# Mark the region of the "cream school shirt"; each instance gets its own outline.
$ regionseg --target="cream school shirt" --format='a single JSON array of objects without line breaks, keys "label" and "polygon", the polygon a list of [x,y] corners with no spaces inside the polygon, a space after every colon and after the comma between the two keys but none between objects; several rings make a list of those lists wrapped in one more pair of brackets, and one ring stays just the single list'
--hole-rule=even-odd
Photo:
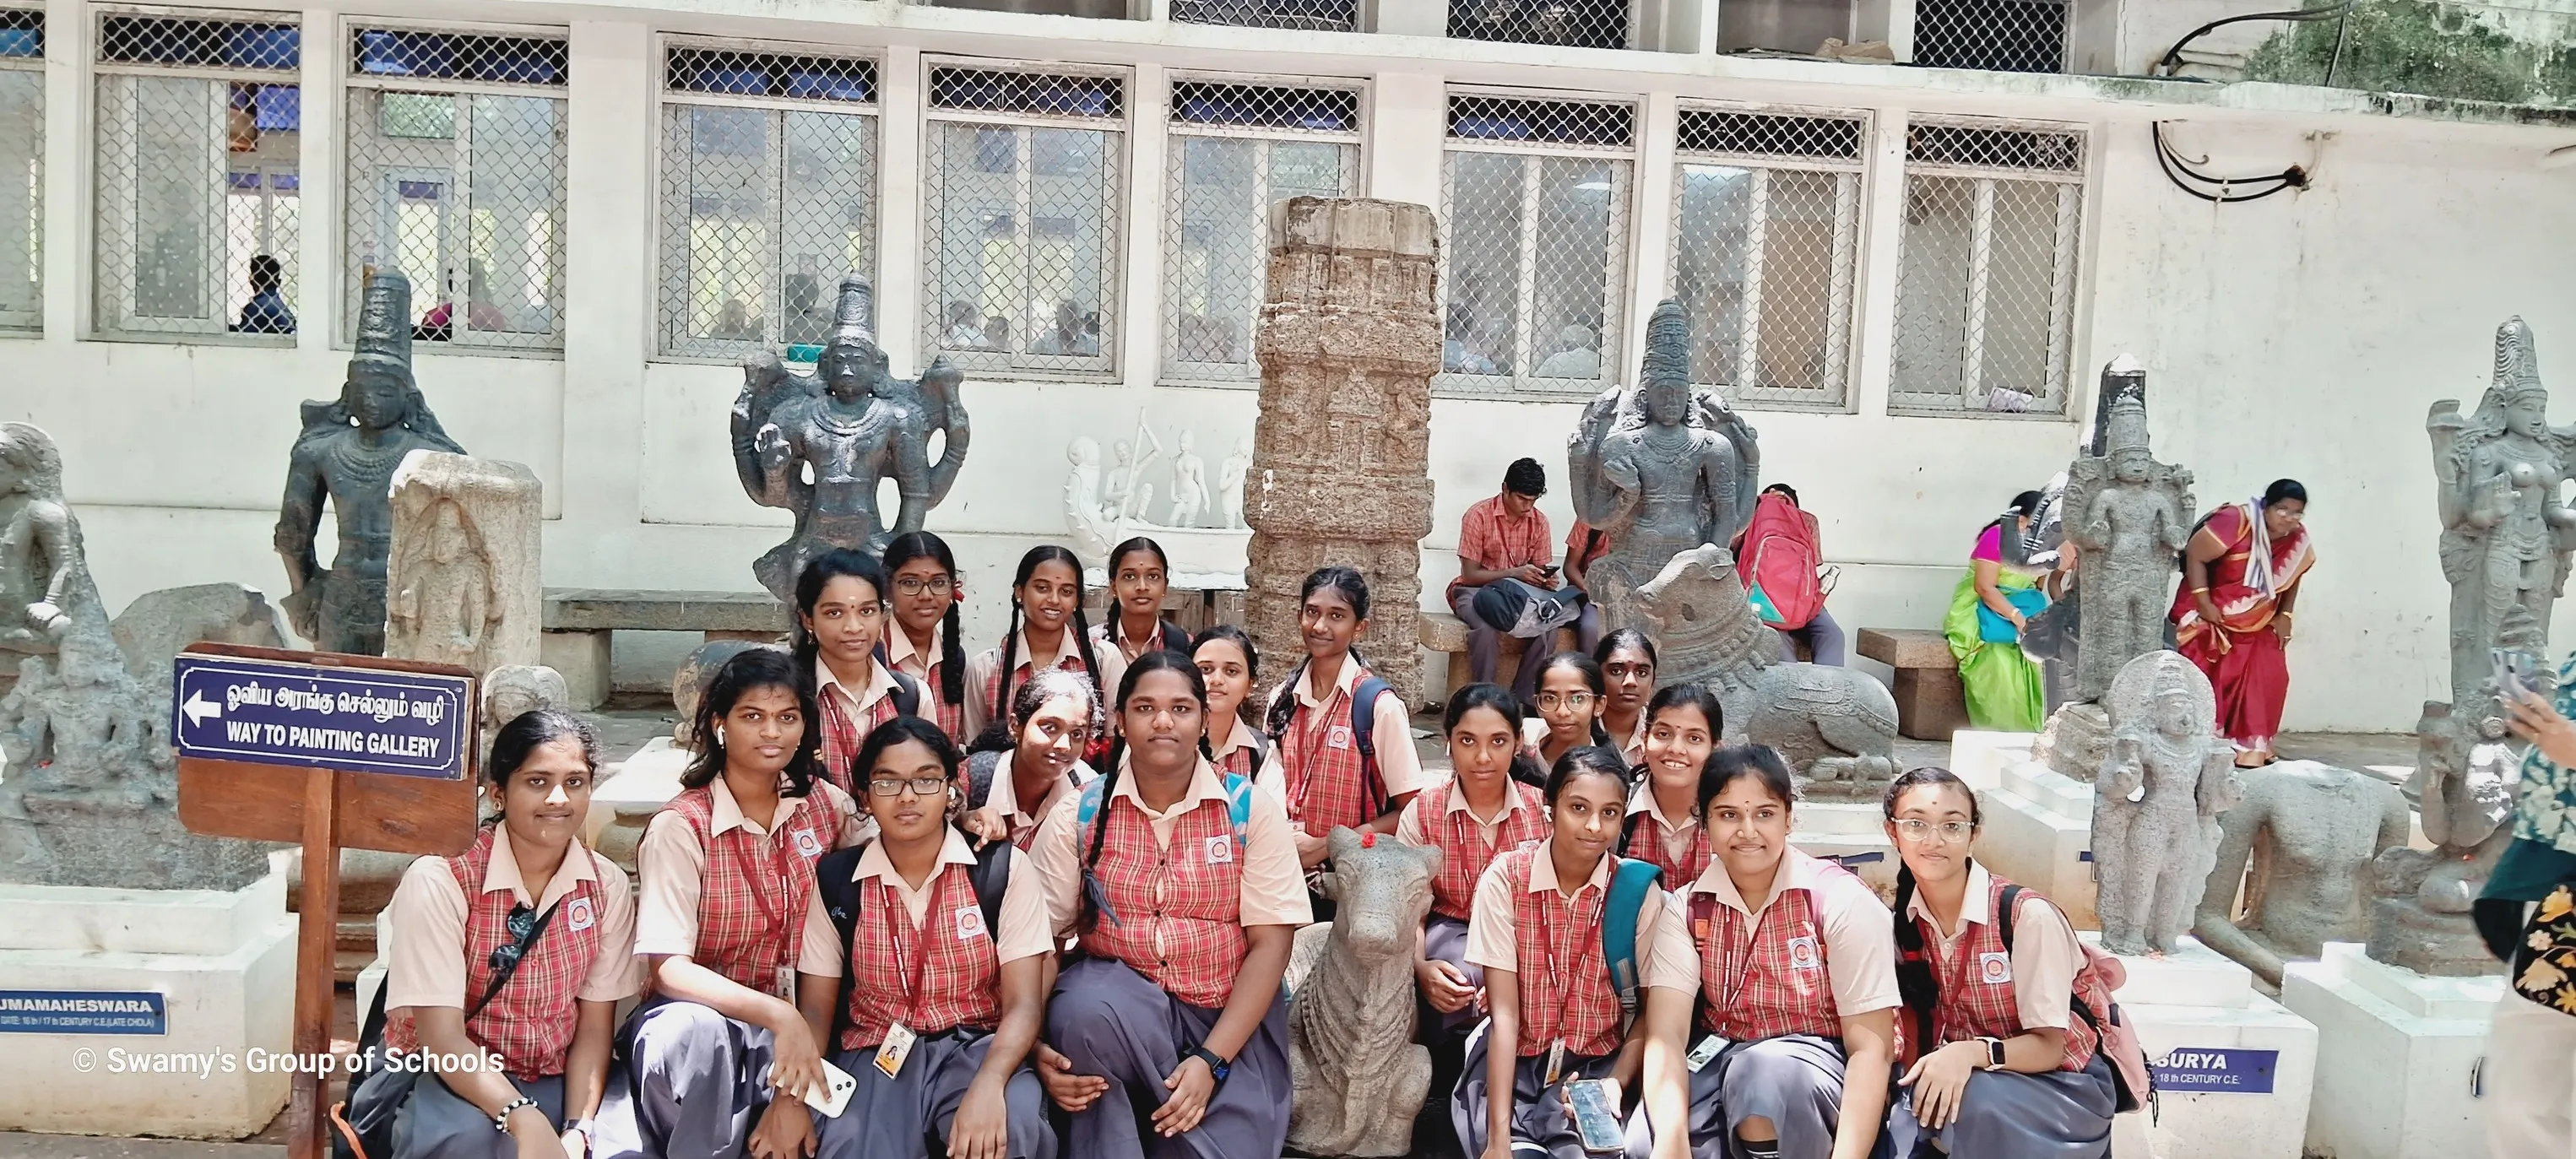
[{"label": "cream school shirt", "polygon": [[[1699,989],[1700,961],[1687,928],[1687,921],[1677,897],[1655,886],[1641,910],[1638,937],[1643,956],[1642,969],[1646,986],[1688,992]],[[1489,969],[1517,972],[1520,968],[1517,955],[1518,933],[1515,900],[1502,857],[1498,857],[1479,879],[1472,908],[1465,955],[1468,962]],[[1556,891],[1560,884],[1552,861],[1552,837],[1533,847],[1527,892]],[[1612,878],[1612,858],[1605,855],[1581,890],[1607,890]]]},{"label": "cream school shirt", "polygon": [[[1387,800],[1417,792],[1427,786],[1419,755],[1413,743],[1409,717],[1400,696],[1391,694],[1378,698],[1372,713],[1372,737],[1377,755],[1380,781]],[[1255,775],[1255,781],[1285,799],[1287,776],[1280,748],[1275,745]],[[1318,698],[1311,689],[1311,679],[1298,677],[1294,692],[1298,703],[1309,711],[1305,725],[1292,723],[1291,729],[1314,726],[1313,713],[1322,709],[1333,693]],[[1354,658],[1344,657],[1333,691],[1348,695],[1355,690],[1361,668]],[[1319,733],[1329,745],[1333,728],[1349,729],[1346,720],[1323,723]],[[1276,702],[1278,690],[1274,685],[1271,695],[1260,701],[1265,706]]]},{"label": "cream school shirt", "polygon": [[[2015,917],[2014,941],[2009,954],[2010,977],[2020,1024],[2026,1029],[2069,1028],[2071,989],[2078,966],[2083,960],[2082,945],[2062,912],[2049,900],[2027,889]],[[1958,954],[1969,927],[1991,922],[1992,877],[1983,865],[1971,862],[1957,929],[1937,937],[1931,947],[1937,959],[1936,974],[1944,981],[1965,975],[1973,986],[1982,974],[1973,967],[1963,975],[1956,972]],[[1908,900],[1907,919],[1919,919],[1938,933],[1938,925],[1919,891]]]},{"label": "cream school shirt", "polygon": [[[635,925],[635,953],[642,956],[695,955],[700,928],[699,911],[706,869],[706,850],[678,814],[665,810],[655,815],[638,850],[638,869],[642,881]],[[859,815],[850,797],[828,782],[817,780],[808,796],[782,799],[769,832],[746,817],[721,776],[711,782],[711,834],[738,828],[750,832],[766,854],[777,836],[805,830],[824,842],[827,850],[854,844],[865,835],[868,823]]]},{"label": "cream school shirt", "polygon": [[[1244,925],[1306,926],[1314,919],[1290,824],[1277,795],[1255,784],[1247,823],[1239,892],[1239,922]],[[1050,813],[1030,851],[1044,885],[1051,928],[1069,936],[1077,921],[1081,899],[1083,827],[1078,823],[1080,793],[1066,793]],[[1164,812],[1149,808],[1136,793],[1135,780],[1123,767],[1112,797],[1128,799],[1145,817],[1156,840],[1167,847],[1181,818],[1204,802],[1228,803],[1222,777],[1204,757],[1198,764],[1187,793]]]},{"label": "cream school shirt", "polygon": [[[976,856],[963,834],[950,826],[939,855],[939,873],[915,891],[893,867],[881,841],[870,845],[860,856],[851,880],[879,879],[905,906],[914,928],[943,936],[971,937],[969,922],[980,922],[980,905],[973,920],[959,914],[934,916],[927,911],[941,878],[952,866],[974,867]],[[1048,935],[1043,887],[1030,860],[1015,854],[997,918],[999,929],[992,933],[999,962],[1006,963],[1051,952],[1054,948]],[[817,890],[811,893],[802,932],[797,969],[802,974],[836,978],[843,975],[848,954]]]},{"label": "cream school shirt", "polygon": [[[964,677],[964,726],[970,742],[992,721],[986,690],[1001,666],[1002,648],[996,647],[981,652],[967,661]],[[1065,666],[1068,661],[1079,663],[1081,652],[1073,629],[1069,621],[1054,653],[1043,657],[1037,654],[1024,627],[1016,651],[1019,663],[1028,665],[1031,673],[1047,668]]]},{"label": "cream school shirt", "polygon": [[[467,1007],[467,969],[463,948],[468,907],[466,894],[443,856],[423,856],[408,867],[386,911],[389,937],[386,1007]],[[504,828],[495,831],[492,854],[477,892],[510,889],[518,903],[544,911],[586,881],[595,882],[601,928],[599,948],[576,995],[582,1001],[615,1002],[637,994],[642,980],[632,949],[636,912],[625,873],[615,865],[591,854],[578,840],[572,842],[561,865],[539,895],[531,898]]]}]

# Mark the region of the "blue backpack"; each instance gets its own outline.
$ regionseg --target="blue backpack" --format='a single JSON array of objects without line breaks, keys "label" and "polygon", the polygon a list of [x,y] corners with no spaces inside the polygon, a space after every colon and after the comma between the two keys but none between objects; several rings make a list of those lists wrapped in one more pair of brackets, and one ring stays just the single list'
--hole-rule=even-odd
[{"label": "blue backpack", "polygon": [[1638,912],[1661,875],[1660,867],[1649,861],[1620,857],[1617,861],[1605,899],[1601,928],[1604,956],[1613,989],[1619,995],[1622,1035],[1639,1013],[1640,983],[1637,956]]},{"label": "blue backpack", "polygon": [[[1245,848],[1245,838],[1253,795],[1251,780],[1240,775],[1224,774],[1222,781],[1227,797],[1230,828],[1239,863]],[[1097,821],[1103,802],[1106,776],[1086,782],[1081,788],[1077,803],[1077,834],[1087,834]],[[1097,879],[1085,871],[1084,887],[1100,914],[1114,925],[1124,926]]]}]

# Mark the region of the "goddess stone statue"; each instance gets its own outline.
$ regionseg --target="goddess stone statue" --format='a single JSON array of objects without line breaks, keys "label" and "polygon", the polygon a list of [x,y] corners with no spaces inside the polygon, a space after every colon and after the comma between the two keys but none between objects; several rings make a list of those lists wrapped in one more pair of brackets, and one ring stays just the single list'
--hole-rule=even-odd
[{"label": "goddess stone statue", "polygon": [[2535,343],[2528,328],[2519,317],[2508,320],[2496,333],[2493,381],[2473,416],[2462,419],[2456,399],[2435,402],[2428,417],[2443,530],[2438,546],[2444,575],[2453,588],[2450,612],[2453,704],[2463,719],[2482,719],[2489,712],[2458,702],[2480,687],[2511,610],[2524,609],[2546,639],[2552,602],[2563,591],[2576,543],[2576,512],[2559,501],[2560,486],[2576,465],[2576,430],[2553,428],[2547,422],[2548,395],[2538,376]]},{"label": "goddess stone statue", "polygon": [[1588,571],[1592,597],[1602,607],[1604,630],[1633,626],[1651,629],[1639,607],[1636,589],[1655,578],[1676,555],[1706,545],[1726,546],[1750,521],[1758,491],[1759,455],[1756,433],[1714,393],[1693,390],[1688,369],[1689,322],[1678,300],[1661,302],[1649,323],[1639,387],[1631,391],[1610,390],[1592,400],[1568,446],[1577,515],[1610,538],[1611,551]]},{"label": "goddess stone statue", "polygon": [[[393,532],[390,484],[398,465],[413,449],[465,453],[442,429],[416,385],[412,374],[410,284],[399,271],[379,270],[365,288],[354,349],[340,397],[332,402],[306,401],[302,408],[303,430],[291,453],[289,474],[274,541],[289,573],[290,591],[282,602],[294,630],[322,651],[382,655],[387,606],[387,570]],[[318,563],[314,542],[326,498],[336,516],[336,556],[327,572]]]},{"label": "goddess stone statue", "polygon": [[2151,651],[2121,668],[2103,701],[2112,729],[2108,754],[2097,779],[2092,831],[2104,949],[2116,954],[2167,953],[2191,926],[2216,856],[2220,833],[2217,817],[2235,806],[2242,791],[2230,745],[2215,736],[2215,695],[2207,678],[2188,659],[2169,651]]},{"label": "goddess stone statue", "polygon": [[[2147,415],[2142,391],[2123,395],[2107,413],[2100,455],[2079,456],[2070,466],[2066,493],[2066,538],[2078,548],[2076,589],[2084,594],[2077,630],[2075,701],[2100,700],[2127,662],[2159,648],[2170,599],[2174,562],[2193,529],[2192,475],[2182,468],[2157,462],[2149,452]],[[2106,378],[2144,378],[2133,359],[2125,355],[2106,372]]]},{"label": "goddess stone statue", "polygon": [[[812,376],[790,373],[776,355],[764,351],[744,361],[745,382],[731,416],[732,451],[740,481],[753,502],[793,512],[796,530],[788,540],[763,555],[754,565],[755,576],[780,600],[791,599],[796,578],[809,558],[835,547],[849,547],[876,554],[892,536],[921,529],[931,508],[944,500],[963,463],[970,439],[968,416],[958,396],[963,372],[938,359],[916,381],[893,378],[871,331],[872,299],[868,282],[853,273],[842,280],[834,329]],[[901,506],[889,528],[878,510],[878,484],[889,475],[896,480]],[[945,437],[938,459],[929,457],[932,436]]]}]

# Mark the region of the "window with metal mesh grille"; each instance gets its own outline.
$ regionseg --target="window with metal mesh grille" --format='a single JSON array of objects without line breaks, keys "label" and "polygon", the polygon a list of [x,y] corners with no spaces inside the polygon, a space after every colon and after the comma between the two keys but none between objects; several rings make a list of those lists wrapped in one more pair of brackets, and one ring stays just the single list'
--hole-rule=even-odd
[{"label": "window with metal mesh grille", "polygon": [[1630,48],[1630,0],[1452,0],[1447,15],[1447,35],[1453,38],[1535,44],[1601,48]]},{"label": "window with metal mesh grille", "polygon": [[1912,62],[1920,66],[2020,72],[2051,73],[2064,72],[2069,6],[2065,0],[1916,0]]},{"label": "window with metal mesh grille", "polygon": [[665,51],[659,323],[661,351],[668,356],[735,359],[761,349],[782,349],[789,360],[812,361],[832,329],[838,285],[846,273],[873,279],[876,265],[877,65],[865,58],[776,53],[749,48],[674,41]]},{"label": "window with metal mesh grille", "polygon": [[1919,413],[1975,411],[2063,413],[2068,392],[2084,185],[2084,134],[2068,127],[1929,120],[1909,125],[1890,410]]},{"label": "window with metal mesh grille", "polygon": [[1692,382],[1720,388],[1730,400],[1746,404],[1842,408],[1849,374],[1867,114],[1797,113],[1684,108],[1680,113],[1673,210],[1672,292],[1692,318]]},{"label": "window with metal mesh grille", "polygon": [[1126,79],[1117,75],[944,66],[932,67],[923,153],[927,186],[922,288],[924,344],[965,369],[1098,376],[1115,371]]},{"label": "window with metal mesh grille", "polygon": [[1351,31],[1357,29],[1358,0],[1173,0],[1170,17],[1174,22],[1249,27]]},{"label": "window with metal mesh grille", "polygon": [[1437,386],[1469,390],[1597,391],[1614,379],[1621,346],[1631,199],[1634,109],[1626,104],[1453,94],[1449,101],[1443,185],[1444,354]]},{"label": "window with metal mesh grille", "polygon": [[44,11],[0,8],[0,330],[31,332],[42,329],[42,260],[44,160]]},{"label": "window with metal mesh grille", "polygon": [[350,33],[345,117],[347,126],[342,337],[353,334],[366,280],[378,269],[400,270],[411,281],[414,340],[458,350],[560,351],[563,341],[565,126],[568,43],[561,34],[460,31],[405,27],[357,27]]},{"label": "window with metal mesh grille", "polygon": [[95,61],[93,327],[99,337],[196,339],[232,333],[248,341],[289,342],[297,326],[300,103],[300,28],[278,18],[211,14],[186,18],[103,11],[98,17]]},{"label": "window with metal mesh grille", "polygon": [[1357,188],[1360,94],[1356,88],[1296,87],[1184,79],[1173,84],[1165,194],[1162,376],[1170,381],[1251,382],[1259,377],[1252,350],[1253,327],[1266,291],[1268,216],[1272,204],[1296,196],[1348,196]]}]

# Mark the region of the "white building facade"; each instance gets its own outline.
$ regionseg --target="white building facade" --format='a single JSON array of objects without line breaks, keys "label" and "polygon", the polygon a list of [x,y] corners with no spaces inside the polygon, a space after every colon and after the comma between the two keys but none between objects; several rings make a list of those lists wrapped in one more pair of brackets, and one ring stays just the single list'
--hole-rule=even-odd
[{"label": "white building facade", "polygon": [[[548,586],[742,591],[788,520],[744,498],[725,447],[742,354],[819,342],[844,271],[872,280],[879,340],[900,374],[943,354],[966,368],[976,438],[958,487],[930,521],[964,557],[977,640],[999,633],[1009,566],[1028,545],[1063,538],[1067,443],[1130,440],[1143,416],[1168,456],[1184,431],[1211,465],[1251,434],[1265,205],[1302,192],[1419,201],[1440,211],[1450,343],[1431,418],[1439,530],[1423,545],[1428,592],[1453,568],[1456,518],[1524,454],[1560,475],[1579,402],[1634,375],[1649,310],[1678,296],[1694,317],[1693,377],[1732,396],[1762,433],[1765,477],[1797,486],[1843,576],[1831,604],[1845,626],[1935,627],[1979,526],[2067,463],[2100,365],[2126,351],[2146,362],[2158,456],[2191,467],[2204,511],[2289,475],[2307,483],[2321,561],[2301,599],[2288,727],[2404,731],[2441,687],[2447,647],[2424,410],[2484,390],[2496,324],[2528,318],[2552,380],[2576,380],[2576,167],[2576,113],[2253,82],[2229,84],[1725,54],[1766,34],[1765,6],[1640,0],[1587,47],[1470,39],[1512,33],[1503,1],[1165,0],[1095,18],[848,0],[416,0],[331,7],[141,7],[61,1],[0,14],[0,411],[58,437],[95,572],[112,608],[151,588],[220,580],[283,588],[270,540],[298,401],[336,392],[365,273],[399,267],[414,280],[418,381],[448,431],[474,454],[528,463],[544,481]],[[2064,66],[2139,74],[2184,30],[2247,5],[2072,2],[2040,43]],[[1994,49],[1932,38],[1955,3],[1857,2],[1836,30],[1913,60]],[[2253,201],[2211,203],[2169,178],[2155,127],[2185,165],[2255,181],[2200,191],[2241,198],[2295,164],[2310,184]],[[253,297],[268,257],[292,331]],[[1336,23],[1369,32],[1189,22]],[[1562,480],[1543,508],[1565,534]]]}]

